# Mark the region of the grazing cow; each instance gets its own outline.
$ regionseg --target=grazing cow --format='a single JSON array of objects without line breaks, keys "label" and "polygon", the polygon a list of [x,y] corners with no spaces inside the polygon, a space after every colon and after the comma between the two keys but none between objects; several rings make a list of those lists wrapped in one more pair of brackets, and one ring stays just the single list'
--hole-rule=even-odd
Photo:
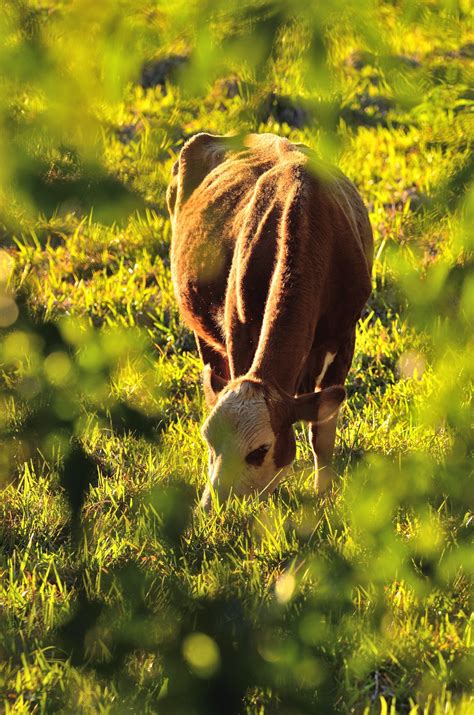
[{"label": "grazing cow", "polygon": [[367,212],[355,186],[340,172],[317,161],[308,148],[271,134],[250,135],[243,141],[201,133],[188,140],[175,164],[167,198],[172,224],[171,268],[175,292],[182,318],[194,332],[204,365],[203,386],[210,413],[201,430],[209,449],[209,481],[201,502],[206,509],[211,505],[211,484],[220,500],[231,494],[271,493],[294,459],[296,449],[293,424],[301,419],[309,424],[316,469],[316,488],[322,492],[329,483],[338,409],[345,396],[343,385],[353,357],[356,324],[370,293],[373,240]]}]

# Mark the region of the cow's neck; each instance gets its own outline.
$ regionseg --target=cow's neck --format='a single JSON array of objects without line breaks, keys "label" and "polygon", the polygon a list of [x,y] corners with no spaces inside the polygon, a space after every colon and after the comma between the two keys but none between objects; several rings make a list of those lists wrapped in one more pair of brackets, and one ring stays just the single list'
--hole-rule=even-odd
[{"label": "cow's neck", "polygon": [[307,224],[307,213],[300,204],[304,199],[297,190],[288,195],[280,227],[277,259],[268,294],[258,343],[250,369],[249,374],[268,383],[273,384],[290,393],[296,392],[303,368],[312,346],[319,313],[319,300],[320,292],[314,284],[315,272],[309,244],[311,233]]}]

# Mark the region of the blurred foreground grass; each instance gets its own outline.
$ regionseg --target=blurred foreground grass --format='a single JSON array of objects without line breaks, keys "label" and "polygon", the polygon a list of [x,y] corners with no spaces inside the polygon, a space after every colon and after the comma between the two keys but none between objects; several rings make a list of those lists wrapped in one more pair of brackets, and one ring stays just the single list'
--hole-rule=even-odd
[{"label": "blurred foreground grass", "polygon": [[[472,441],[471,420],[474,283],[472,268],[472,63],[474,44],[469,3],[328,3],[319,7],[297,2],[78,2],[6,2],[0,24],[0,377],[0,694],[5,712],[156,713],[470,713],[472,598]],[[170,232],[163,196],[173,162],[185,138],[198,131],[274,131],[312,146],[335,161],[356,182],[369,208],[376,242],[373,296],[362,320],[340,428],[336,464],[342,486],[336,496],[317,501],[313,493],[309,446],[301,429],[294,472],[266,504],[234,502],[208,518],[192,509],[205,480],[206,454],[198,433],[203,410],[193,338],[179,323],[167,264]]]}]

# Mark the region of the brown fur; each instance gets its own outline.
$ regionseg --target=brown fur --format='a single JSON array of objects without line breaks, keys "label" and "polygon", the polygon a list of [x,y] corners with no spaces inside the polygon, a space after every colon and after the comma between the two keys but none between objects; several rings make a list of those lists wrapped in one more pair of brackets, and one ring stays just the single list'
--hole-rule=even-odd
[{"label": "brown fur", "polygon": [[[312,392],[328,351],[337,355],[324,376],[321,388],[343,384],[352,360],[356,323],[370,293],[373,240],[367,212],[354,185],[339,171],[319,163],[308,149],[271,134],[251,135],[238,147],[233,139],[200,134],[192,138],[181,151],[167,195],[173,226],[171,263],[174,286],[182,318],[195,333],[202,358],[212,367],[211,382],[221,378],[221,384],[212,386],[215,394],[229,380],[240,378],[254,379],[285,396]],[[279,410],[271,407],[276,433],[284,431],[281,447],[282,461],[294,458],[294,439],[289,420],[280,423]],[[331,457],[335,417],[329,429],[319,428],[322,461],[326,464]],[[309,414],[304,419],[316,422]]]}]

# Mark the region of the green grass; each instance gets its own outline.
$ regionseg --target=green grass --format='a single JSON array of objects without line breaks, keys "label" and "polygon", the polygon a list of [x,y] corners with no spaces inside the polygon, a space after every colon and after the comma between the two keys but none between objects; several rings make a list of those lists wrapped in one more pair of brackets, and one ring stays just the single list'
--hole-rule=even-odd
[{"label": "green grass", "polygon": [[[469,58],[458,51],[473,41],[464,19],[428,13],[410,26],[392,3],[378,9],[393,52],[414,60],[403,74],[368,57],[359,66],[355,52],[363,49],[349,27],[332,33],[330,47],[331,89],[308,82],[303,61],[304,33],[297,28],[283,34],[268,76],[261,80],[242,68],[239,93],[230,97],[224,83],[209,84],[205,96],[193,99],[168,80],[166,92],[129,85],[124,99],[103,110],[103,166],[142,201],[141,209],[112,224],[61,205],[55,213],[4,226],[3,249],[14,261],[13,286],[27,290],[29,309],[40,322],[13,325],[1,351],[3,451],[0,461],[0,690],[5,713],[223,712],[221,686],[232,711],[258,715],[313,712],[443,714],[468,715],[474,708],[470,692],[471,604],[468,479],[470,439],[467,428],[472,370],[466,321],[472,283],[455,283],[456,270],[467,270],[469,256],[461,208],[448,201],[444,185],[468,160],[473,121],[468,98]],[[170,226],[163,198],[172,164],[185,138],[200,130],[222,133],[243,129],[277,132],[332,155],[358,187],[370,211],[376,246],[372,296],[360,324],[346,403],[339,423],[336,464],[340,485],[336,493],[319,501],[313,493],[310,447],[303,429],[298,427],[297,457],[292,472],[267,503],[232,501],[208,517],[193,507],[205,483],[207,455],[199,430],[205,408],[200,388],[200,366],[191,335],[179,321],[169,270]],[[317,121],[297,128],[256,112],[254,88],[260,84],[263,95],[268,88],[317,112],[330,96],[336,131],[329,136]],[[91,472],[83,502],[74,503],[74,486],[64,481],[72,433],[89,459],[70,471],[77,476]],[[26,436],[21,425],[49,394],[46,410]],[[50,319],[60,325],[59,335],[50,339],[40,326]],[[246,697],[237,709],[231,684]],[[203,633],[213,640],[193,641],[193,633]]]}]

